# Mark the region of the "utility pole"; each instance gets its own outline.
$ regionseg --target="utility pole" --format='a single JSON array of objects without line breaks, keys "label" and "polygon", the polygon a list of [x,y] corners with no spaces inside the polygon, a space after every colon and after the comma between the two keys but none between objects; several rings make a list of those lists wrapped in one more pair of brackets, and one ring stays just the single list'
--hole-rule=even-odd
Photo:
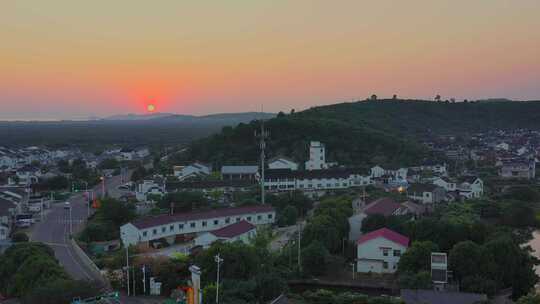
[{"label": "utility pole", "polygon": [[70,235],[73,235],[73,226],[72,211],[72,207],[70,204],[69,209],[69,214],[70,230]]},{"label": "utility pole", "polygon": [[132,294],[133,296],[137,295],[135,293],[136,282],[135,271],[135,266],[133,266],[132,269],[133,269],[132,278],[133,283]]},{"label": "utility pole", "polygon": [[355,277],[355,263],[350,263],[350,264],[352,267],[352,278],[354,281]]},{"label": "utility pole", "polygon": [[217,270],[216,289],[216,304],[219,304],[219,289],[220,271],[220,265],[224,260],[221,258],[220,257],[219,252],[215,257],[215,261],[217,264]]},{"label": "utility pole", "polygon": [[301,257],[301,241],[302,225],[303,224],[299,223],[298,232],[298,249],[297,247],[298,251],[298,264],[299,272],[303,271],[302,270]]},{"label": "utility pole", "polygon": [[146,295],[146,271],[144,263],[142,267],[143,279],[143,294]]},{"label": "utility pole", "polygon": [[126,265],[127,283],[127,294],[129,297],[130,293],[130,284],[129,267],[129,249],[127,245],[125,245],[126,251]]},{"label": "utility pole", "polygon": [[[255,137],[260,139],[259,140],[259,147],[261,151],[260,157],[261,175],[261,202],[264,206],[265,202],[265,185],[264,187],[265,179],[265,157],[266,140],[269,136],[269,132],[265,130],[264,125],[264,120],[262,116],[261,118],[261,127],[260,132],[259,134],[256,130],[255,133]],[[261,111],[262,113],[262,108]]]}]

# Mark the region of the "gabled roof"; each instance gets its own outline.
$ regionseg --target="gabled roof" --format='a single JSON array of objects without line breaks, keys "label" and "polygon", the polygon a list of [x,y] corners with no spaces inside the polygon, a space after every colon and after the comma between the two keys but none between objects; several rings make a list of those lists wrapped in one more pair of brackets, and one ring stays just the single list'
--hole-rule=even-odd
[{"label": "gabled roof", "polygon": [[358,238],[357,243],[358,245],[362,244],[374,239],[379,238],[384,238],[393,242],[401,245],[407,247],[409,243],[409,238],[387,228],[382,228],[363,235]]},{"label": "gabled roof", "polygon": [[383,197],[385,198],[380,198],[370,203],[364,207],[363,212],[368,215],[381,214],[379,215],[389,216],[393,214],[400,206],[394,199],[387,197]]},{"label": "gabled roof", "polygon": [[214,231],[211,231],[212,234],[219,238],[232,238],[248,232],[256,228],[256,226],[244,220],[241,221],[230,225],[229,225]]}]

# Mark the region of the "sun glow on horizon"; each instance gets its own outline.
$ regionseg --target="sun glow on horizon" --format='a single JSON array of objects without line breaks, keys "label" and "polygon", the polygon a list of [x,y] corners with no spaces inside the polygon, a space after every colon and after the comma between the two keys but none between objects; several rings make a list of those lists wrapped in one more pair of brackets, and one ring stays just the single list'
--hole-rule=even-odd
[{"label": "sun glow on horizon", "polygon": [[151,113],[155,112],[156,108],[154,104],[148,104],[147,106],[147,110],[150,114]]}]

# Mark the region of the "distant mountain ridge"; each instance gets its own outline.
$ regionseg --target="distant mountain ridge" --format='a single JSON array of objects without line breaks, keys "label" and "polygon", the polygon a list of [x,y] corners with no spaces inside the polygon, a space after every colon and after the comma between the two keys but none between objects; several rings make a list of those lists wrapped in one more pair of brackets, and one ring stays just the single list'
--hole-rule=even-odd
[{"label": "distant mountain ridge", "polygon": [[200,116],[180,114],[168,113],[136,114],[116,115],[105,118],[101,120],[112,121],[139,121],[162,122],[189,123],[215,123],[236,124],[244,122],[244,123],[259,119],[269,119],[274,117],[277,115],[273,113],[247,112],[242,112],[240,113],[219,113]]}]

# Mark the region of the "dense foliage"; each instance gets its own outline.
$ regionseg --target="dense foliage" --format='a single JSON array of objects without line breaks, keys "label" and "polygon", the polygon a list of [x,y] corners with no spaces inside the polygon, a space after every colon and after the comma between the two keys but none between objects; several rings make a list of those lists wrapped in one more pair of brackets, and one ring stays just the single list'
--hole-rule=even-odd
[{"label": "dense foliage", "polygon": [[4,254],[0,256],[0,293],[10,296],[20,297],[29,294],[37,288],[57,280],[66,280],[68,277],[54,256],[53,250],[49,247],[40,243],[35,243],[24,242],[17,243],[6,250]]},{"label": "dense foliage", "polygon": [[101,206],[93,216],[90,219],[84,230],[81,233],[79,239],[85,242],[116,240],[119,236],[119,230],[120,226],[135,218],[135,211],[133,205],[109,198],[101,200]]}]

